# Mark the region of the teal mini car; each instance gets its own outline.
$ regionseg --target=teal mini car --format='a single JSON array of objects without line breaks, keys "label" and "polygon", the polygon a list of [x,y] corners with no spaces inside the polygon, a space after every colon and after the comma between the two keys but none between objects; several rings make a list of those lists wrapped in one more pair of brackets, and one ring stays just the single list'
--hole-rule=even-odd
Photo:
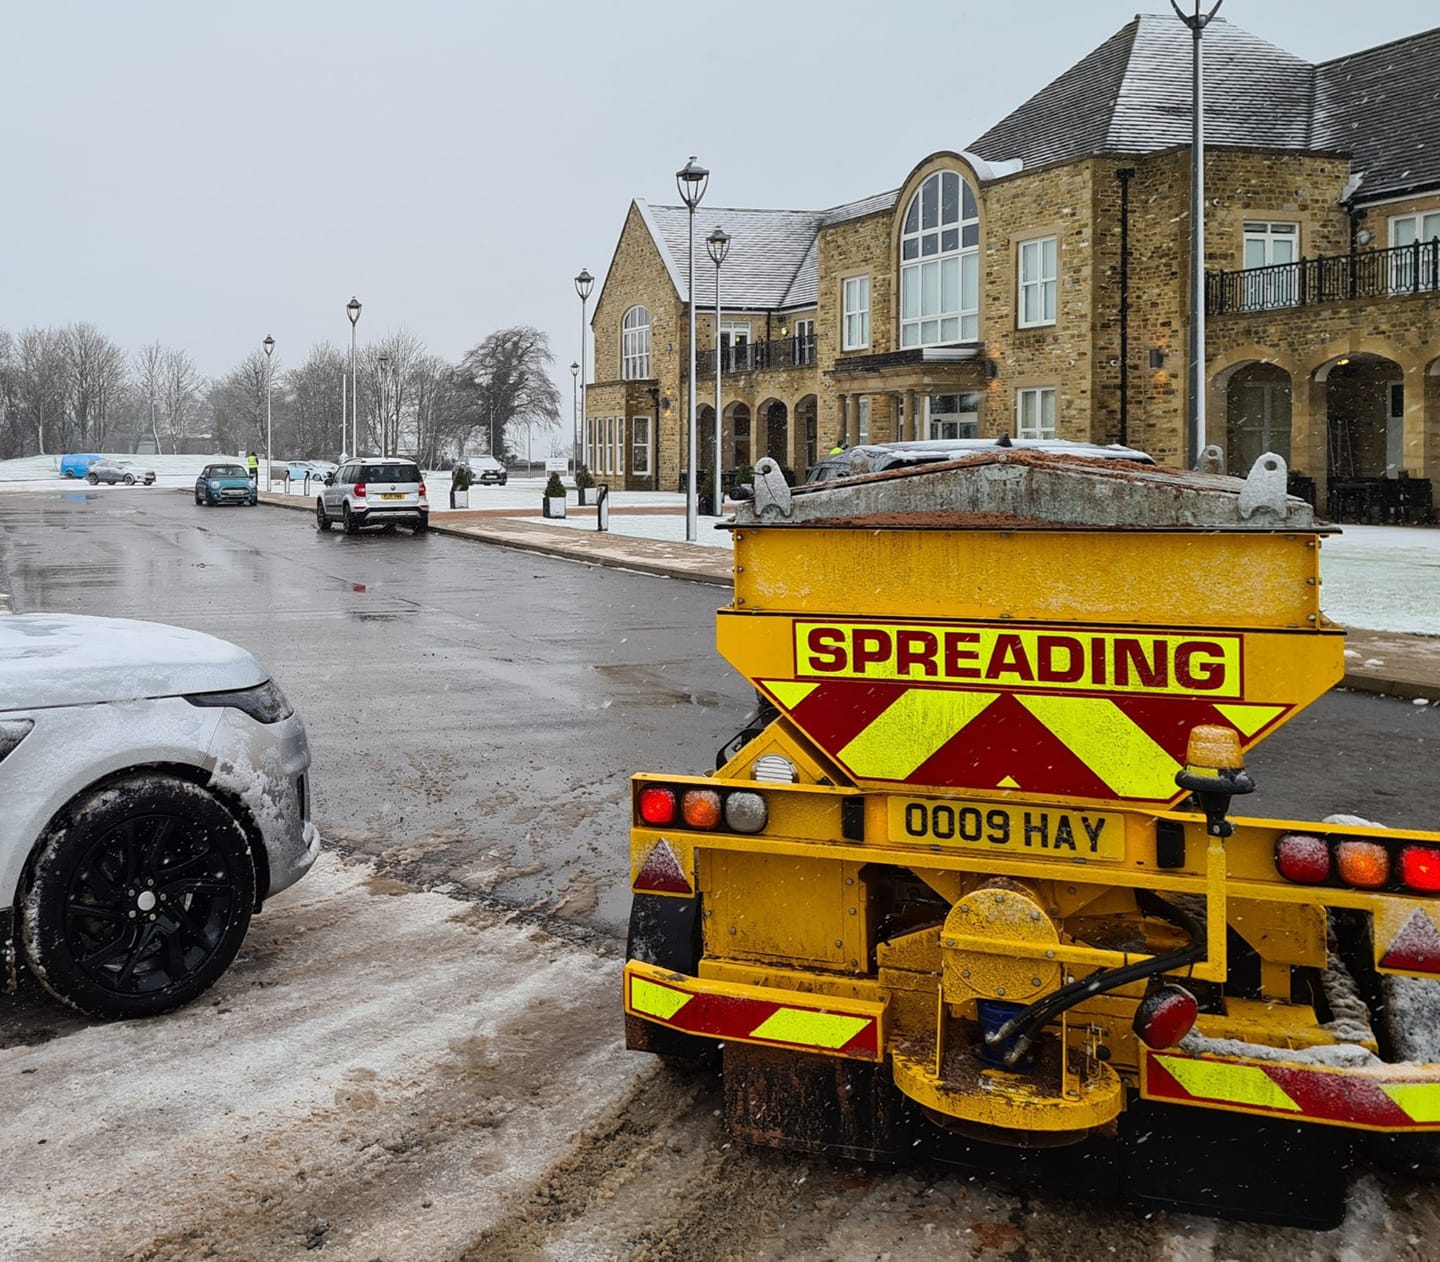
[{"label": "teal mini car", "polygon": [[257,488],[243,465],[233,462],[207,464],[195,482],[195,501],[197,505],[243,504],[252,506],[257,503],[258,495]]}]

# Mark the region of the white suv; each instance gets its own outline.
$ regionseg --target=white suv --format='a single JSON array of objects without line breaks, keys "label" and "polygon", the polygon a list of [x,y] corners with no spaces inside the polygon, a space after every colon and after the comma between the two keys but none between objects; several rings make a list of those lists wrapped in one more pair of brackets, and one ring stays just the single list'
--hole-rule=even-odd
[{"label": "white suv", "polygon": [[32,614],[0,617],[0,939],[0,993],[13,987],[17,944],[35,977],[55,996],[93,1017],[126,1018],[159,1014],[195,998],[226,971],[262,903],[304,876],[318,854],[319,836],[309,817],[309,749],[303,724],[259,662],[241,647],[198,632],[146,622],[76,615]]},{"label": "white suv", "polygon": [[429,508],[423,476],[417,464],[409,459],[391,457],[358,457],[345,461],[325,483],[316,500],[316,519],[319,530],[327,531],[338,521],[348,534],[354,534],[364,525],[382,524],[392,528],[396,523],[408,524],[417,536],[428,530]]}]

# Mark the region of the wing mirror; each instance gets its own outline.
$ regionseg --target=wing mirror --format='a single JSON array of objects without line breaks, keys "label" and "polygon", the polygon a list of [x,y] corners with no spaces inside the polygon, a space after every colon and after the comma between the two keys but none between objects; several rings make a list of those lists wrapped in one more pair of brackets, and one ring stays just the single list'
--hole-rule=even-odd
[{"label": "wing mirror", "polygon": [[326,473],[324,479],[324,484],[327,486],[333,485],[335,480],[335,473]]}]

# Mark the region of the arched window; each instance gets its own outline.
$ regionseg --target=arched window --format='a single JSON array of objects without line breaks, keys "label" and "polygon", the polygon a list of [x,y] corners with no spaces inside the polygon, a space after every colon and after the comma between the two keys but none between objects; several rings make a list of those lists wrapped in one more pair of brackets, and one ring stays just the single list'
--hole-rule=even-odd
[{"label": "arched window", "polygon": [[927,178],[908,206],[901,243],[901,347],[912,347],[978,340],[979,275],[978,252],[979,218],[972,187],[955,171],[940,171]]},{"label": "arched window", "polygon": [[622,323],[622,380],[648,379],[650,375],[650,317],[647,307],[637,306],[626,311]]}]

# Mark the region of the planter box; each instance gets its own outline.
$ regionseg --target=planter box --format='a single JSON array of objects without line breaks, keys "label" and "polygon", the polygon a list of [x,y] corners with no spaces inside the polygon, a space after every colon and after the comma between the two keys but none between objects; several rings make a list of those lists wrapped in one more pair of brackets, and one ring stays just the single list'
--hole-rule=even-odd
[{"label": "planter box", "polygon": [[468,490],[461,491],[451,490],[451,505],[452,509],[468,509]]},{"label": "planter box", "polygon": [[543,516],[547,518],[566,518],[566,499],[562,496],[558,497],[545,497],[543,501]]}]

